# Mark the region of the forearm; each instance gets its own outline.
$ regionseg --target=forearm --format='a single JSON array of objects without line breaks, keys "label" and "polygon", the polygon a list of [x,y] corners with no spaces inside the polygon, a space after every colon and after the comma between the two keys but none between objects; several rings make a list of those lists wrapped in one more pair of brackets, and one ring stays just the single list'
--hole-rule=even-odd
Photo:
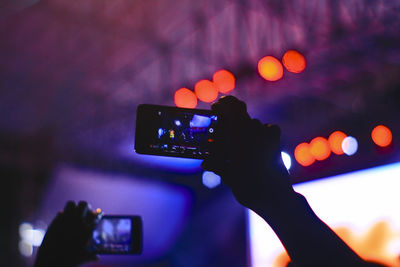
[{"label": "forearm", "polygon": [[361,258],[336,235],[324,222],[320,220],[312,210],[305,198],[294,191],[280,201],[279,205],[275,205],[272,209],[269,205],[255,211],[268,223],[278,236],[293,261],[299,266],[345,266],[357,264],[362,262]]}]

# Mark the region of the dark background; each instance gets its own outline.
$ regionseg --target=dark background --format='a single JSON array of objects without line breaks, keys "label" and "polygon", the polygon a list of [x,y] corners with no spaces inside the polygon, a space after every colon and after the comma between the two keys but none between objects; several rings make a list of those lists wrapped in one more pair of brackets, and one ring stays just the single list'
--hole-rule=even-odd
[{"label": "dark background", "polygon": [[[107,195],[107,189],[91,191],[91,186],[115,183],[130,189],[132,196],[141,196],[136,184],[145,184],[142,192],[144,200],[136,198],[129,212],[150,212],[148,233],[155,237],[168,222],[179,217],[170,235],[174,242],[160,241],[162,249],[154,243],[154,253],[124,260],[106,259],[91,266],[102,266],[116,260],[118,265],[137,266],[244,266],[247,263],[246,214],[223,185],[211,190],[202,186],[199,162],[168,160],[157,163],[158,158],[142,158],[133,152],[136,106],[142,103],[173,105],[174,92],[181,87],[192,88],[199,79],[210,79],[215,71],[225,67],[235,75],[238,84],[232,94],[247,102],[250,115],[281,126],[283,149],[292,155],[293,183],[399,161],[400,112],[400,1],[327,0],[289,1],[231,0],[206,1],[106,0],[66,1],[66,0],[20,1],[4,1],[0,3],[0,173],[1,173],[1,203],[3,204],[0,251],[4,266],[29,266],[31,259],[20,256],[18,251],[18,226],[22,221],[49,221],[65,200],[86,197],[105,206],[118,196],[118,189]],[[328,159],[305,168],[293,161],[294,147],[317,136],[328,137],[331,132],[341,130],[357,138],[360,150],[353,157],[333,155]],[[276,82],[265,82],[256,72],[257,61],[263,56],[272,55],[280,59],[287,49],[296,49],[307,57],[307,69],[299,75],[285,71],[283,79]],[[392,130],[394,139],[390,148],[379,149],[371,142],[370,133],[374,126],[384,124]],[[172,188],[156,210],[152,204],[158,197],[157,188]],[[183,198],[173,201],[176,188]],[[209,108],[209,104],[201,103],[198,108]],[[124,212],[109,206],[110,212]],[[153,192],[150,199],[143,192]]]}]

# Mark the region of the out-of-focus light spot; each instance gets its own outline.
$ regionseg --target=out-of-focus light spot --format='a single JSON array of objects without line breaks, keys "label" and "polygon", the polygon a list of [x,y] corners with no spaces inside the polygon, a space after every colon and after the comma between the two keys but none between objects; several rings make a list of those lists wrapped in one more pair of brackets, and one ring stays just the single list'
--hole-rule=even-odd
[{"label": "out-of-focus light spot", "polygon": [[291,167],[291,158],[289,154],[285,152],[282,151],[281,154],[282,160],[287,170],[289,170]]},{"label": "out-of-focus light spot", "polygon": [[101,208],[97,208],[96,211],[97,215],[98,214],[102,212],[102,209]]},{"label": "out-of-focus light spot", "polygon": [[19,233],[22,241],[32,246],[40,246],[44,237],[45,233],[45,231],[41,229],[34,229],[32,225],[29,223],[22,223],[19,227]]},{"label": "out-of-focus light spot", "polygon": [[175,120],[174,122],[176,126],[181,126],[181,122],[179,120]]},{"label": "out-of-focus light spot", "polygon": [[326,159],[330,156],[331,152],[329,145],[328,140],[322,137],[315,137],[310,143],[310,152],[312,156],[316,159],[321,161]]},{"label": "out-of-focus light spot", "polygon": [[204,171],[202,177],[202,181],[205,186],[211,189],[217,187],[220,183],[221,185],[221,180],[220,176],[212,172],[208,171]]},{"label": "out-of-focus light spot", "polygon": [[356,153],[358,149],[358,144],[357,140],[353,137],[351,136],[349,136],[345,138],[342,143],[342,148],[345,154],[349,156],[350,156]]},{"label": "out-of-focus light spot", "polygon": [[304,56],[302,54],[295,50],[288,50],[283,56],[282,60],[283,64],[288,71],[294,73],[299,73],[303,71],[306,67],[306,60]]},{"label": "out-of-focus light spot", "polygon": [[310,148],[309,144],[305,143],[300,143],[295,149],[294,155],[297,162],[303,166],[308,166],[314,163],[315,159],[310,152]]},{"label": "out-of-focus light spot", "polygon": [[159,139],[164,133],[164,130],[161,128],[159,128],[158,131],[158,135]]},{"label": "out-of-focus light spot", "polygon": [[22,223],[19,227],[19,232],[21,240],[19,243],[19,250],[22,256],[28,257],[32,256],[34,246],[36,247],[40,246],[43,240],[45,233],[45,231],[41,229],[34,229],[32,225],[29,223]]},{"label": "out-of-focus light spot", "polygon": [[208,102],[207,103],[214,101],[218,96],[218,91],[214,83],[208,80],[201,80],[195,84],[195,93],[198,98],[199,99],[204,102]]},{"label": "out-of-focus light spot", "polygon": [[342,144],[343,140],[348,136],[346,134],[340,131],[335,131],[329,136],[328,141],[331,149],[334,154],[340,155],[344,154],[344,152],[342,148]]},{"label": "out-of-focus light spot", "polygon": [[383,125],[378,125],[372,130],[371,135],[373,142],[377,145],[381,147],[385,147],[390,145],[392,141],[392,133],[390,130],[390,129]]},{"label": "out-of-focus light spot", "polygon": [[230,72],[226,70],[220,70],[216,72],[215,72],[213,76],[213,81],[218,91],[225,94],[231,92],[235,87],[235,79],[234,75]]},{"label": "out-of-focus light spot", "polygon": [[45,231],[41,229],[31,229],[23,231],[21,236],[22,240],[29,244],[33,246],[40,246],[44,237],[45,233]]},{"label": "out-of-focus light spot", "polygon": [[267,56],[258,61],[258,70],[261,76],[265,79],[269,81],[276,81],[282,78],[283,76],[283,69],[282,65],[279,60],[274,57],[270,56]]},{"label": "out-of-focus light spot", "polygon": [[33,227],[30,223],[24,222],[25,223],[21,223],[19,227],[19,233],[21,238],[22,238],[25,232],[25,231],[30,230],[34,229],[33,228]]},{"label": "out-of-focus light spot", "polygon": [[390,252],[395,255],[398,255],[400,251],[400,240],[396,240],[391,242],[390,243],[387,248],[389,252]]},{"label": "out-of-focus light spot", "polygon": [[197,105],[197,98],[194,92],[186,88],[180,88],[175,92],[174,99],[175,104],[177,107],[186,108],[195,108]]},{"label": "out-of-focus light spot", "polygon": [[28,243],[22,240],[19,243],[19,250],[21,254],[22,255],[26,257],[28,257],[32,256],[33,252],[33,246]]}]

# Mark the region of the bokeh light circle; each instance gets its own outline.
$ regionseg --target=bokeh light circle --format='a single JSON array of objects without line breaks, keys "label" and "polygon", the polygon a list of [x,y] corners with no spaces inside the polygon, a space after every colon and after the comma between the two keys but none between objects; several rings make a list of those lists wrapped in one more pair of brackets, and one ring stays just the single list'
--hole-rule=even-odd
[{"label": "bokeh light circle", "polygon": [[392,133],[389,128],[383,125],[378,125],[372,130],[371,135],[373,142],[377,145],[381,147],[386,147],[390,145],[392,141]]},{"label": "bokeh light circle", "polygon": [[194,92],[186,88],[181,88],[177,90],[174,95],[174,100],[175,104],[177,107],[186,108],[195,108],[197,105],[197,98]]},{"label": "bokeh light circle", "polygon": [[218,91],[225,94],[231,92],[235,87],[235,80],[236,82],[234,75],[230,72],[226,70],[222,69],[214,73],[213,77],[213,81]]},{"label": "bokeh light circle", "polygon": [[357,152],[358,148],[358,143],[356,139],[357,138],[351,137],[353,136],[349,136],[345,138],[342,143],[342,148],[345,154],[349,156],[353,155]]},{"label": "bokeh light circle", "polygon": [[220,183],[221,185],[221,177],[213,172],[209,171],[204,171],[202,175],[202,184],[211,189],[217,187]]},{"label": "bokeh light circle", "polygon": [[315,137],[310,143],[310,152],[312,156],[316,159],[321,161],[326,159],[330,156],[331,152],[329,145],[328,140],[322,137]]},{"label": "bokeh light circle", "polygon": [[274,57],[270,56],[266,56],[259,60],[258,65],[258,71],[261,76],[266,80],[271,81],[276,81],[282,78],[283,76],[283,67],[280,61]]},{"label": "bokeh light circle", "polygon": [[289,154],[283,151],[281,153],[281,157],[285,167],[286,167],[286,168],[288,171],[291,167],[291,158]]},{"label": "bokeh light circle", "polygon": [[214,83],[208,80],[199,80],[195,85],[195,93],[198,99],[204,102],[208,103],[214,101],[218,96],[218,91]]},{"label": "bokeh light circle", "polygon": [[346,134],[340,131],[335,131],[329,136],[328,140],[330,148],[332,152],[338,155],[340,155],[344,154],[344,152],[342,148],[342,144],[343,140],[348,136]]},{"label": "bokeh light circle", "polygon": [[309,144],[305,143],[302,143],[297,146],[296,147],[294,153],[296,161],[303,166],[308,166],[314,163],[315,161],[315,159],[310,152],[310,148]]},{"label": "bokeh light circle", "polygon": [[304,56],[299,52],[295,50],[289,50],[283,55],[282,62],[283,64],[288,71],[294,73],[300,73],[305,70],[306,66],[306,60]]},{"label": "bokeh light circle", "polygon": [[28,257],[32,256],[33,252],[33,246],[22,240],[19,243],[19,250],[20,254],[26,257]]}]

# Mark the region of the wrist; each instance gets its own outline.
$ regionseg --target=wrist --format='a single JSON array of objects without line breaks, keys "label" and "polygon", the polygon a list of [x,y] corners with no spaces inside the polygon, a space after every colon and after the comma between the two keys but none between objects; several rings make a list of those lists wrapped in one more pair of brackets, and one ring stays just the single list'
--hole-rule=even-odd
[{"label": "wrist", "polygon": [[286,190],[281,190],[279,194],[276,194],[272,197],[265,194],[256,204],[249,207],[251,209],[266,220],[269,224],[272,221],[294,216],[296,212],[300,211],[304,211],[304,208],[309,206],[306,200],[301,194],[294,191],[293,188],[289,188]]}]

